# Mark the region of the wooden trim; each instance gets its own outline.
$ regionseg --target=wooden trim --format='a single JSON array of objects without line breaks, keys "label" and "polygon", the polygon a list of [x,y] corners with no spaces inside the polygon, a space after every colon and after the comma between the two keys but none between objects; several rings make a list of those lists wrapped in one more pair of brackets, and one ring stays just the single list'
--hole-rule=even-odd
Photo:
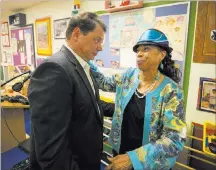
[{"label": "wooden trim", "polygon": [[6,102],[1,102],[0,106],[3,108],[28,108],[31,106],[27,105],[24,105],[20,103],[12,103],[8,102],[4,101]]},{"label": "wooden trim", "polygon": [[[210,6],[213,11],[216,7],[216,2],[213,1],[213,2],[200,1],[198,4],[197,17],[196,27],[195,38],[194,53],[193,62],[198,63],[203,63],[216,64],[216,57],[214,53],[208,53],[206,50],[206,49],[208,45],[207,43],[206,45],[207,39],[210,39],[209,25],[209,20],[211,15],[213,15],[213,13],[211,14],[209,14],[209,8]],[[212,22],[214,21],[210,21],[213,23],[211,24],[216,24]]]}]

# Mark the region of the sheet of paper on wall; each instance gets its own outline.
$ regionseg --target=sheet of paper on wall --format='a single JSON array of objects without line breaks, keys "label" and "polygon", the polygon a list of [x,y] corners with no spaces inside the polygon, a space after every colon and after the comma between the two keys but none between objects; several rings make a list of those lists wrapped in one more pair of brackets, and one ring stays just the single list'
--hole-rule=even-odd
[{"label": "sheet of paper on wall", "polygon": [[133,52],[132,48],[121,48],[120,53],[120,67],[123,68],[133,67],[134,69],[136,66],[136,53]]},{"label": "sheet of paper on wall", "polygon": [[8,52],[6,55],[7,59],[7,63],[12,64],[13,64],[12,56],[11,52]]},{"label": "sheet of paper on wall", "polygon": [[156,24],[155,28],[160,30],[166,34],[170,42],[171,47],[173,48],[175,52],[173,52],[173,59],[175,60],[182,61],[184,60],[184,56],[183,55],[185,52],[185,46],[186,34],[185,32],[187,24],[186,25],[187,20],[187,16],[185,15],[168,15],[170,16],[157,17],[156,20]]},{"label": "sheet of paper on wall", "polygon": [[31,49],[31,43],[30,39],[28,39],[25,41],[26,45],[26,54],[27,60],[27,64],[30,65],[32,64],[32,60]]},{"label": "sheet of paper on wall", "polygon": [[2,42],[3,46],[9,46],[9,42],[8,35],[2,35]]},{"label": "sheet of paper on wall", "polygon": [[172,52],[172,59],[176,61],[183,61],[184,59],[184,57],[182,53],[178,51],[174,50]]},{"label": "sheet of paper on wall", "polygon": [[8,34],[8,28],[7,23],[3,23],[1,26],[1,34]]},{"label": "sheet of paper on wall", "polygon": [[9,37],[7,36],[5,36],[6,45],[9,46],[10,45],[9,42]]},{"label": "sheet of paper on wall", "polygon": [[3,53],[2,62],[5,63],[7,62],[6,51],[3,51]]},{"label": "sheet of paper on wall", "polygon": [[20,54],[21,60],[21,64],[26,64],[25,61],[25,53],[21,52]]},{"label": "sheet of paper on wall", "polygon": [[24,40],[23,30],[19,30],[19,40]]},{"label": "sheet of paper on wall", "polygon": [[11,40],[12,50],[14,55],[18,54],[17,53],[17,39],[16,38],[12,38]]}]

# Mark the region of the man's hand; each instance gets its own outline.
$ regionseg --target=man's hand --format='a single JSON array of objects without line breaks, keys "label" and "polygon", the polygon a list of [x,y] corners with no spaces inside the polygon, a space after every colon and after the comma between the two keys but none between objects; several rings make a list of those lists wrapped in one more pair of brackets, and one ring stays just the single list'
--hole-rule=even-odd
[{"label": "man's hand", "polygon": [[132,164],[128,155],[126,154],[122,154],[124,155],[119,155],[115,157],[111,158],[108,158],[111,163],[110,165],[105,168],[105,170],[131,170],[132,168]]}]

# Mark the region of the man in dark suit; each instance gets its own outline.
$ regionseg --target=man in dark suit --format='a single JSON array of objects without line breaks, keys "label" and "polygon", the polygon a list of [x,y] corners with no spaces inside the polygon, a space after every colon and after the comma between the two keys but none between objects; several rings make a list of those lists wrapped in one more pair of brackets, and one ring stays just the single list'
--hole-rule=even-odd
[{"label": "man in dark suit", "polygon": [[30,164],[31,170],[99,170],[101,155],[103,147],[103,112],[108,116],[112,116],[114,108],[107,105],[99,100],[99,94],[97,84],[91,76],[90,68],[87,62],[94,59],[98,52],[102,50],[102,44],[106,27],[96,14],[92,13],[86,12],[71,19],[66,32],[66,44],[62,46],[61,50],[49,58],[36,69],[31,78],[28,94],[30,104],[31,118],[31,143]]}]

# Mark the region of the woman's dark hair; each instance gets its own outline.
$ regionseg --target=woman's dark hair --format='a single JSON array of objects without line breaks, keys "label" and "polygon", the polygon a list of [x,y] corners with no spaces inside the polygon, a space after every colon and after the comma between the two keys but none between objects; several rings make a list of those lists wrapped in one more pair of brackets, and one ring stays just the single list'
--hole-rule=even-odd
[{"label": "woman's dark hair", "polygon": [[165,57],[162,61],[161,63],[163,64],[160,64],[158,70],[163,74],[170,78],[177,83],[179,83],[181,80],[182,73],[181,72],[178,68],[176,68],[174,60],[171,59],[172,57],[171,53],[168,53],[168,51]]}]

